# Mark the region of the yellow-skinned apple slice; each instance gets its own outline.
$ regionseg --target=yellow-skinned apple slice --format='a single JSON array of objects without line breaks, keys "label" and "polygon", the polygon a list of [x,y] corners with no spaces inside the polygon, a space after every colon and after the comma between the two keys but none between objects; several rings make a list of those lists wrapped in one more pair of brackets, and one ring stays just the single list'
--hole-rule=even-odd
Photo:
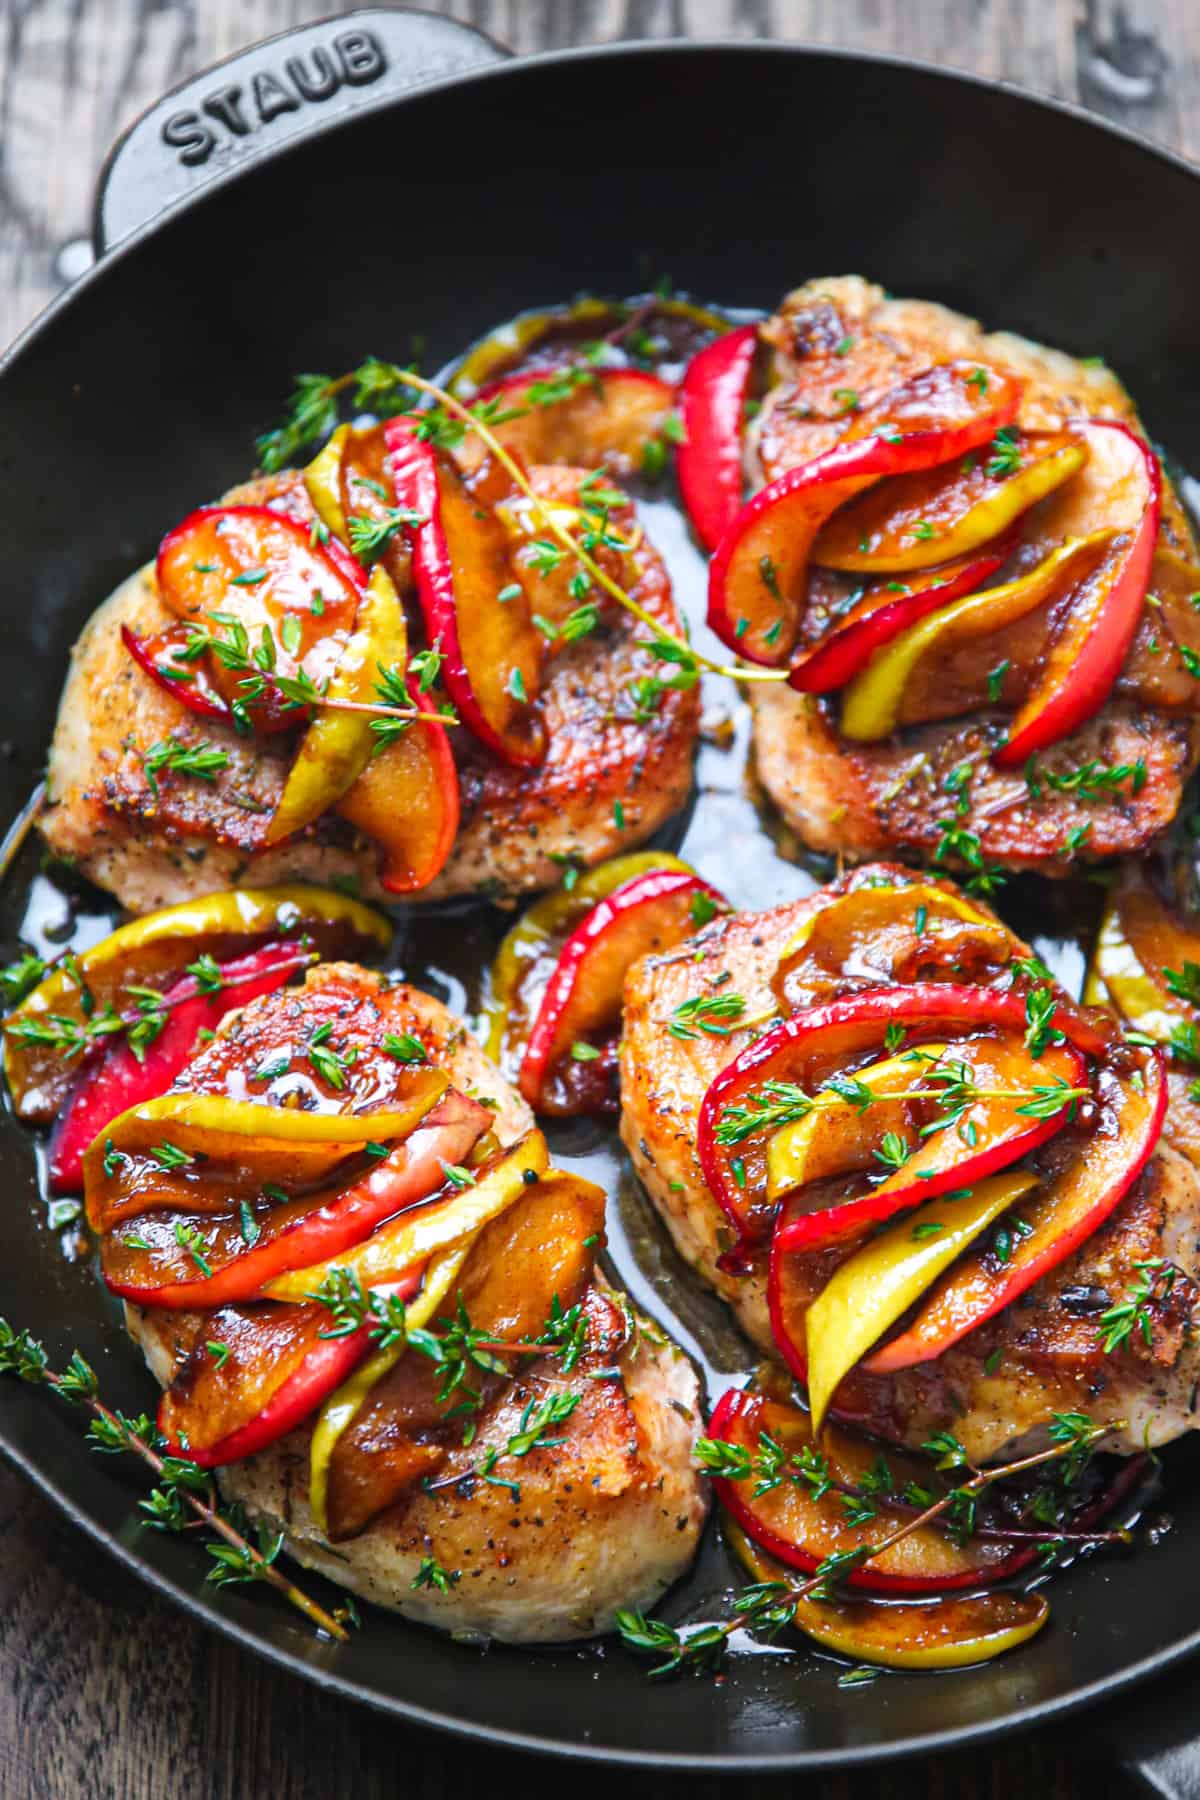
[{"label": "yellow-skinned apple slice", "polygon": [[1088,459],[1085,439],[1071,431],[1021,435],[1010,429],[997,437],[991,451],[973,452],[961,462],[897,477],[877,487],[840,509],[822,530],[812,550],[814,563],[850,572],[906,572],[925,569],[969,553],[1008,531],[1020,516],[1077,473]]},{"label": "yellow-skinned apple slice", "polygon": [[[885,1604],[844,1597],[831,1601],[804,1597],[796,1602],[793,1619],[796,1628],[824,1648],[856,1663],[906,1670],[930,1671],[971,1666],[994,1658],[1032,1638],[1049,1619],[1049,1604],[1040,1593],[999,1592],[920,1602],[892,1601]],[[732,1549],[756,1583],[786,1581],[788,1568],[757,1546],[741,1528],[729,1519],[723,1529]]]},{"label": "yellow-skinned apple slice", "polygon": [[915,1215],[896,1220],[839,1266],[806,1312],[807,1383],[813,1431],[818,1433],[839,1382],[870,1348],[992,1222],[1039,1183],[1035,1173],[1018,1168],[979,1181],[966,1190],[931,1201]]},{"label": "yellow-skinned apple slice", "polygon": [[[974,593],[908,626],[873,656],[848,684],[843,695],[840,726],[843,736],[861,742],[880,741],[900,726],[913,721],[917,706],[910,696],[925,670],[936,683],[938,669],[958,646],[985,638],[1075,589],[1080,592],[1107,581],[1108,558],[1116,540],[1111,532],[1104,532],[1060,546],[1028,573],[997,587]],[[987,699],[986,688],[976,697],[980,703]]]}]

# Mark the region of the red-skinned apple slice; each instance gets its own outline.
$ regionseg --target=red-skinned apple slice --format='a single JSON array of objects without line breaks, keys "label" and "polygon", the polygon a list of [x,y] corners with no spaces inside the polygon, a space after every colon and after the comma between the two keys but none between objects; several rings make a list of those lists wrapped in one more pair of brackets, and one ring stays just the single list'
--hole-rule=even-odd
[{"label": "red-skinned apple slice", "polygon": [[[247,1245],[242,1214],[191,1217],[182,1222],[203,1233],[205,1261],[214,1273],[198,1277],[185,1249],[182,1255],[175,1229],[183,1215],[164,1211],[142,1215],[106,1234],[102,1247],[102,1268],[109,1291],[132,1303],[176,1310],[212,1307],[259,1298],[267,1285],[281,1275],[340,1256],[365,1240],[381,1223],[429,1198],[445,1183],[445,1166],[459,1166],[492,1122],[489,1111],[451,1088],[405,1140],[373,1169],[343,1189],[250,1210],[256,1237]],[[176,1278],[182,1261],[190,1278]]]},{"label": "red-skinned apple slice", "polygon": [[[827,1421],[821,1433],[820,1448],[832,1478],[871,1496],[872,1513],[858,1526],[848,1524],[840,1490],[816,1498],[808,1484],[786,1479],[764,1493],[756,1493],[757,1480],[715,1479],[713,1484],[719,1500],[749,1539],[788,1567],[810,1573],[827,1557],[874,1543],[913,1516],[895,1511],[869,1486],[878,1469],[878,1445]],[[1041,1544],[1007,1540],[1000,1529],[993,1535],[985,1528],[960,1547],[934,1525],[928,1525],[842,1577],[847,1587],[887,1594],[945,1591],[989,1585],[1028,1566],[1040,1554]],[[756,1457],[763,1432],[793,1458],[813,1446],[808,1415],[774,1394],[731,1390],[722,1397],[712,1416],[708,1435]],[[1116,1474],[1079,1505],[1070,1522],[1071,1530],[1087,1532],[1113,1511],[1146,1475],[1147,1457],[1122,1458]],[[909,1482],[938,1491],[940,1480],[928,1461],[902,1447],[888,1449],[886,1459],[894,1490],[901,1493]]]},{"label": "red-skinned apple slice", "polygon": [[[622,475],[644,467],[649,445],[659,442],[675,402],[675,389],[656,375],[637,369],[601,369],[583,365],[533,367],[491,382],[480,389],[471,405],[491,404],[499,409],[499,419],[491,428],[502,444],[529,466],[557,463],[590,469],[603,464]],[[470,468],[480,459],[479,440],[468,436],[459,459]],[[521,416],[506,419],[509,409]]]},{"label": "red-skinned apple slice", "polygon": [[1163,1055],[1156,1049],[1135,1052],[1142,1088],[1111,1070],[1101,1071],[1096,1089],[1106,1127],[1093,1135],[1084,1152],[1031,1203],[1022,1206],[1022,1218],[1029,1229],[1013,1246],[1008,1263],[1001,1264],[984,1254],[973,1254],[948,1272],[930,1294],[909,1329],[864,1360],[863,1369],[882,1374],[933,1359],[995,1315],[1066,1258],[1108,1218],[1145,1167],[1161,1135],[1168,1097]]},{"label": "red-skinned apple slice", "polygon": [[177,627],[153,638],[139,638],[125,622],[121,624],[121,640],[127,652],[148,677],[193,714],[233,725],[233,715],[227,702],[210,683],[207,670],[197,663],[190,664],[174,657],[172,652],[185,649],[188,634]]},{"label": "red-skinned apple slice", "polygon": [[593,1038],[610,1033],[619,1022],[624,974],[639,957],[680,944],[699,927],[698,905],[706,917],[729,908],[723,896],[696,875],[673,868],[638,875],[599,901],[566,939],[535,1019],[520,1070],[519,1086],[526,1099],[539,1110],[560,1114],[577,1110],[570,1093],[556,1093],[554,1078],[557,1067],[578,1043],[594,1051]]},{"label": "red-skinned apple slice", "polygon": [[540,684],[543,643],[529,616],[528,603],[513,574],[506,533],[491,513],[480,507],[455,468],[439,459],[431,445],[418,437],[411,418],[389,419],[385,428],[389,466],[397,504],[419,514],[423,523],[407,527],[418,596],[430,644],[443,654],[442,679],[462,721],[480,741],[504,761],[519,766],[535,766],[546,754],[545,730],[534,706]]},{"label": "red-skinned apple slice", "polygon": [[[236,627],[213,620],[215,614],[238,621],[249,655],[264,647],[264,633],[270,633],[270,650],[251,669],[226,667],[220,658],[206,651],[210,679],[230,707],[243,706],[257,730],[289,730],[305,720],[304,709],[287,704],[271,677],[306,675],[318,688],[333,675],[358,609],[359,589],[346,570],[295,521],[265,506],[236,505],[197,509],[162,539],[155,570],[163,603],[186,624],[233,644]],[[249,678],[262,680],[262,694],[248,702],[242,684]]]},{"label": "red-skinned apple slice", "polygon": [[747,324],[714,340],[689,361],[679,394],[682,435],[676,458],[678,484],[686,512],[704,549],[713,552],[741,510],[743,485],[742,444],[746,400],[757,347],[757,326]]},{"label": "red-skinned apple slice", "polygon": [[796,661],[789,676],[789,685],[801,692],[826,693],[842,687],[864,666],[871,656],[908,626],[954,600],[974,592],[1002,567],[1016,547],[1019,534],[1015,531],[979,551],[901,582],[875,582],[842,619]]},{"label": "red-skinned apple slice", "polygon": [[[936,1064],[914,1064],[912,1087],[930,1091],[930,1101],[920,1103],[942,1116],[937,1074],[964,1071],[985,1094],[968,1105],[954,1121],[922,1139],[911,1137],[909,1161],[876,1187],[836,1205],[799,1213],[775,1231],[774,1242],[780,1252],[814,1252],[862,1234],[868,1228],[945,1193],[972,1185],[1022,1159],[1061,1130],[1078,1111],[1078,1090],[1086,1084],[1086,1061],[1069,1045],[1049,1045],[1037,1062],[1018,1046],[1021,1039],[1005,1035],[951,1044]],[[873,1121],[873,1107],[860,1114],[849,1101],[843,1107],[852,1124],[849,1149],[843,1161],[847,1170],[870,1167],[872,1146],[882,1142],[887,1120]],[[1020,1110],[1035,1099],[1035,1089],[1059,1087],[1077,1097],[1040,1119]],[[815,1111],[798,1128],[821,1119]],[[993,1098],[989,1094],[1026,1096]],[[822,1165],[821,1176],[834,1172]]]},{"label": "red-skinned apple slice", "polygon": [[[713,1484],[718,1498],[750,1538],[790,1567],[812,1573],[827,1556],[847,1552],[877,1540],[908,1520],[903,1514],[887,1512],[886,1501],[878,1501],[879,1515],[859,1526],[848,1525],[839,1494],[830,1491],[817,1500],[807,1485],[785,1480],[765,1494],[754,1494],[755,1482],[716,1478]],[[1011,1574],[1037,1556],[1036,1546],[1017,1549],[992,1539],[975,1539],[961,1549],[931,1524],[846,1576],[847,1586],[882,1593],[927,1592],[979,1586]],[[763,1431],[793,1457],[812,1444],[808,1418],[799,1408],[753,1394],[730,1389],[714,1409],[708,1435],[755,1455]],[[871,1473],[878,1448],[833,1424],[826,1424],[820,1446],[832,1475],[852,1486]],[[888,1462],[901,1490],[909,1479],[928,1486],[930,1465],[919,1458],[889,1451]]]},{"label": "red-skinned apple slice", "polygon": [[[270,944],[220,966],[221,988],[215,992],[205,991],[194,975],[185,975],[171,985],[162,996],[166,1023],[139,1058],[123,1037],[112,1041],[101,1057],[84,1068],[51,1140],[49,1171],[51,1190],[59,1194],[83,1191],[83,1155],[100,1132],[125,1110],[166,1091],[193,1054],[200,1030],[214,1030],[226,1013],[274,990],[312,962],[314,956],[294,944]],[[137,1024],[139,1015],[130,1015],[129,1024]]]},{"label": "red-skinned apple slice", "polygon": [[1114,507],[1134,515],[1111,552],[1107,581],[1089,587],[1087,605],[1069,612],[1047,654],[1040,677],[1012,723],[1008,738],[992,756],[999,767],[1019,767],[1033,754],[1069,735],[1101,709],[1122,669],[1137,629],[1151,575],[1161,516],[1162,485],[1159,461],[1147,444],[1127,426],[1117,421],[1090,420],[1078,428],[1088,443],[1091,462],[1101,464],[1110,475]]},{"label": "red-skinned apple slice", "polygon": [[856,417],[835,447],[784,474],[752,497],[720,542],[709,570],[708,624],[729,647],[753,662],[776,664],[786,659],[794,648],[804,603],[808,566],[815,537],[839,506],[883,477],[937,466],[985,444],[1016,415],[1020,384],[993,371],[983,388],[977,381],[978,365],[961,362],[940,364],[903,383]]},{"label": "red-skinned apple slice", "polygon": [[[384,851],[378,879],[389,893],[404,894],[426,888],[443,868],[455,843],[460,817],[460,794],[457,770],[446,727],[439,722],[415,724],[375,756],[337,806],[338,813],[378,843]],[[423,691],[410,673],[405,680],[411,705],[428,715],[439,710],[432,695]]]},{"label": "red-skinned apple slice", "polygon": [[[923,1040],[992,1027],[1022,1034],[1027,1026],[1024,994],[948,983],[918,983],[900,987],[880,987],[852,997],[810,1006],[781,1021],[745,1049],[718,1073],[703,1096],[697,1124],[697,1152],[708,1186],[737,1229],[742,1243],[764,1238],[774,1221],[778,1206],[766,1199],[766,1136],[754,1130],[730,1137],[726,1111],[742,1108],[747,1097],[769,1080],[796,1082],[810,1093],[849,1060],[882,1046],[888,1025],[905,1027],[904,1049],[917,1048]],[[1074,1049],[1085,1055],[1102,1056],[1108,1044],[1104,1035],[1085,1018],[1060,1007],[1053,1020]]]},{"label": "red-skinned apple slice", "polygon": [[[372,1349],[371,1324],[340,1337],[321,1336],[330,1329],[329,1309],[316,1304],[299,1307],[225,1307],[207,1316],[200,1339],[159,1402],[158,1423],[169,1453],[209,1469],[240,1461],[269,1446],[311,1416]],[[419,1289],[423,1272],[418,1270],[378,1292],[408,1301]],[[221,1358],[208,1348],[213,1342],[229,1353]]]}]

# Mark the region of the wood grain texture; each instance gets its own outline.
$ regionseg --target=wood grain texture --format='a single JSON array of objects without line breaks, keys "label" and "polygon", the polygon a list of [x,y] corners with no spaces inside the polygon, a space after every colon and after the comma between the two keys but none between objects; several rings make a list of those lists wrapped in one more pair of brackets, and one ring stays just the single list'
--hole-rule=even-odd
[{"label": "wood grain texture", "polygon": [[[17,1475],[0,1468],[0,1793],[15,1800],[164,1800],[271,1795],[273,1800],[380,1799],[402,1791],[420,1800],[472,1788],[501,1796],[563,1776],[533,1759],[490,1751],[483,1755],[318,1696],[175,1614],[68,1528]],[[1082,102],[1183,152],[1200,157],[1200,7],[1195,0],[839,0],[454,0],[423,4],[480,26],[518,51],[639,37],[773,36],[876,51],[895,50]],[[337,11],[331,0],[0,0],[0,345],[4,344],[84,265],[93,176],[113,136],[164,89],[205,64],[286,26]],[[996,1752],[910,1764],[820,1783],[821,1800],[1006,1800],[1014,1793],[1072,1800],[1096,1789],[1085,1764],[1088,1729],[1073,1725],[1058,1736],[1024,1737]],[[616,1778],[631,1800],[713,1800],[733,1784],[626,1774]],[[575,1768],[566,1776],[574,1796],[607,1791],[615,1778]],[[770,1799],[796,1790],[793,1781],[758,1779],[753,1791]]]}]

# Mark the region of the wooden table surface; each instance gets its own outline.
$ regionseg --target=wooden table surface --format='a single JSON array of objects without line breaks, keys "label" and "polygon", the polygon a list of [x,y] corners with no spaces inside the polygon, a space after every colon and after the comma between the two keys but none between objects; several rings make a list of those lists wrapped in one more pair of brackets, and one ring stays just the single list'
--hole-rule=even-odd
[{"label": "wooden table surface", "polygon": [[[182,1617],[138,1586],[68,1527],[17,1475],[0,1467],[0,1793],[14,1800],[272,1795],[275,1800],[407,1794],[424,1799],[470,1785],[501,1795],[529,1782],[566,1780],[574,1793],[599,1792],[613,1777],[493,1752],[482,1755],[326,1698],[276,1673]],[[425,7],[467,19],[519,52],[638,36],[769,36],[914,55],[1072,99],[1200,159],[1200,4],[1192,0],[832,0],[436,0]],[[331,0],[0,0],[0,346],[86,265],[90,198],[95,172],[115,134],[162,90],[213,60],[289,25],[339,10]],[[1069,1800],[1095,1788],[1086,1723],[1050,1737],[1023,1736],[1006,1748],[819,1783],[828,1800],[984,1799],[1020,1793]],[[717,1782],[621,1774],[620,1787],[629,1796],[715,1795]],[[758,1780],[756,1791],[783,1792],[783,1782]]]}]

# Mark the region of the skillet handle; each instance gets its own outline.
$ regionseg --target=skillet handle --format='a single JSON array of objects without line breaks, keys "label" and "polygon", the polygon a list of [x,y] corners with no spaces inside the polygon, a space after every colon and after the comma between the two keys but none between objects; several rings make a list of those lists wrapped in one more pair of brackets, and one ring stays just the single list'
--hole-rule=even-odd
[{"label": "skillet handle", "polygon": [[137,119],[114,145],[100,174],[93,216],[93,241],[98,256],[146,223],[286,143],[319,132],[355,111],[375,108],[416,87],[504,60],[510,53],[473,27],[430,13],[373,6],[320,20],[260,42],[184,82]]},{"label": "skillet handle", "polygon": [[1123,1783],[1120,1790],[1167,1800],[1200,1800],[1200,1723],[1196,1702],[1196,1664],[1188,1660],[1178,1669],[1138,1687],[1134,1693],[1085,1712],[1061,1728],[1057,1736],[1075,1745],[1094,1764],[1100,1791],[1112,1791],[1113,1765],[1118,1765],[1130,1782],[1128,1790]]}]

